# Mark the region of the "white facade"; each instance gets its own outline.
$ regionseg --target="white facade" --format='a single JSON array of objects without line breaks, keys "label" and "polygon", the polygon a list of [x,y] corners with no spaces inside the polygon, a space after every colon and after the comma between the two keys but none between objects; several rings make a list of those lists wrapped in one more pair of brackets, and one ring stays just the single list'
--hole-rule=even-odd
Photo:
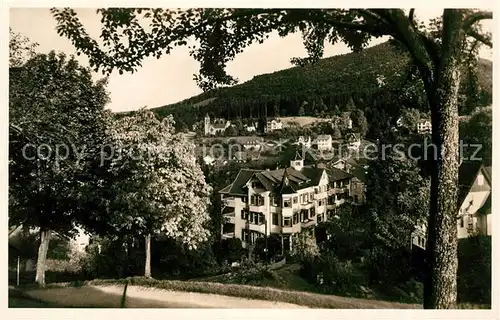
[{"label": "white facade", "polygon": [[267,121],[266,130],[266,132],[270,132],[275,130],[279,130],[283,128],[283,124],[280,119],[274,119]]},{"label": "white facade", "polygon": [[307,148],[311,148],[312,144],[312,141],[310,136],[307,137],[307,138],[304,136],[300,136],[298,139],[298,144],[300,144]]},{"label": "white facade", "polygon": [[260,142],[256,140],[251,140],[249,141],[248,141],[243,144],[243,148],[246,150],[253,150],[257,151],[261,150],[261,142]]},{"label": "white facade", "polygon": [[353,149],[359,149],[359,148],[361,144],[361,138],[359,134],[351,133],[349,133],[346,138],[347,144],[348,144],[348,148]]},{"label": "white facade", "polygon": [[424,121],[420,121],[417,125],[417,132],[420,134],[430,134],[432,131],[432,126],[431,122],[427,120],[422,120]]},{"label": "white facade", "polygon": [[244,127],[245,131],[249,133],[256,132],[257,129],[257,125],[255,124],[251,124],[249,125],[244,125]]},{"label": "white facade", "polygon": [[316,142],[319,151],[330,151],[332,148],[332,139],[331,135],[321,135],[317,137]]},{"label": "white facade", "polygon": [[[485,174],[484,169],[481,169],[474,178],[465,197],[462,202],[458,213],[457,230],[457,235],[458,239],[468,238],[472,234],[477,232],[484,235],[492,236],[491,211],[484,213],[479,212],[485,205],[491,195],[491,186]],[[425,225],[418,226],[412,236],[412,245],[425,249],[427,229]]]},{"label": "white facade", "polygon": [[[235,237],[242,240],[244,247],[254,244],[257,238],[272,234],[280,234],[285,242],[285,246],[292,245],[291,235],[299,232],[304,228],[315,226],[318,222],[325,221],[332,217],[335,211],[335,207],[344,203],[349,195],[350,175],[346,173],[345,179],[331,182],[326,170],[318,168],[316,172],[320,174],[317,184],[307,185],[303,188],[292,190],[281,194],[277,194],[265,188],[261,183],[262,179],[255,175],[260,174],[268,177],[275,176],[279,170],[273,171],[242,170],[232,184],[220,191],[223,202],[225,206],[223,210],[228,222],[222,228],[222,238],[230,238]],[[293,171],[282,171],[282,185],[286,184],[290,172],[290,179],[295,180],[304,170],[303,160],[291,160],[291,168],[285,169]],[[244,173],[248,175],[248,179],[241,188],[245,194],[231,194],[231,190]]]},{"label": "white facade", "polygon": [[216,119],[213,123],[207,113],[204,122],[204,132],[205,136],[214,135],[222,133],[224,133],[227,128],[231,125],[230,121],[227,121],[223,119]]}]

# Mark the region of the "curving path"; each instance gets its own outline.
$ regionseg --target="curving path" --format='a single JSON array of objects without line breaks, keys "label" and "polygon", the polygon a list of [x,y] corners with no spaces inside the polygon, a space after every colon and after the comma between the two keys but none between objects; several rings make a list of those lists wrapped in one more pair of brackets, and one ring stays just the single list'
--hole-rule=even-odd
[{"label": "curving path", "polygon": [[[306,308],[306,307],[288,303],[259,300],[254,300],[220,295],[185,292],[170,291],[159,289],[136,286],[128,286],[127,290],[126,307],[129,308],[242,308],[246,309],[251,308]],[[89,307],[112,308],[119,308],[124,286],[85,286],[78,288],[72,287],[56,288],[45,290],[32,290],[25,292],[30,296],[37,299],[53,303],[61,307]]]}]

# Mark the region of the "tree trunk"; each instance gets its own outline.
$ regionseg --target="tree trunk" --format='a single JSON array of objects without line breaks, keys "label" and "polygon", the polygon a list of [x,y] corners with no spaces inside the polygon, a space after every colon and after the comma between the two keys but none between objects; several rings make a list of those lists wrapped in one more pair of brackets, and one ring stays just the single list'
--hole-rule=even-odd
[{"label": "tree trunk", "polygon": [[151,240],[151,236],[149,233],[145,238],[145,277],[147,278],[151,278],[151,252],[150,248]]},{"label": "tree trunk", "polygon": [[460,26],[462,19],[462,13],[458,10],[445,10],[443,17],[443,40],[440,63],[437,68],[432,92],[429,96],[433,128],[432,139],[438,151],[432,165],[430,208],[430,213],[428,222],[427,263],[424,292],[424,309],[447,309],[456,307],[457,291],[457,272],[458,262],[457,247],[458,241],[457,237],[458,181],[459,158],[458,111],[458,92],[460,81],[460,56],[462,32]]},{"label": "tree trunk", "polygon": [[45,276],[46,258],[49,246],[50,238],[51,234],[51,230],[45,229],[41,229],[40,234],[41,240],[38,252],[35,281],[39,286],[44,287],[45,285]]}]

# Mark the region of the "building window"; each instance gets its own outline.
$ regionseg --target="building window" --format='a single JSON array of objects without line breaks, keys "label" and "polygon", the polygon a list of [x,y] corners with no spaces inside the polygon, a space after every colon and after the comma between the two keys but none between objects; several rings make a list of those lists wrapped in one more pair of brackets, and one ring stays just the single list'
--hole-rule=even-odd
[{"label": "building window", "polygon": [[283,227],[290,227],[292,226],[291,222],[292,223],[291,217],[284,217],[283,220]]},{"label": "building window", "polygon": [[323,214],[318,214],[317,218],[317,222],[322,222],[323,220]]},{"label": "building window", "polygon": [[309,194],[304,194],[304,199],[303,203],[307,203],[309,199]]},{"label": "building window", "polygon": [[243,241],[247,243],[249,242],[250,238],[248,230],[242,229],[242,235]]},{"label": "building window", "polygon": [[481,186],[484,184],[484,176],[481,174],[479,174],[477,178],[477,183],[480,187]]},{"label": "building window", "polygon": [[291,207],[291,200],[289,199],[284,199],[283,202],[283,207],[287,208]]},{"label": "building window", "polygon": [[262,206],[264,203],[264,198],[260,196],[256,195],[255,196],[251,196],[251,203],[249,203],[253,206]]},{"label": "building window", "polygon": [[463,215],[460,219],[460,228],[463,228],[464,226],[464,219]]},{"label": "building window", "polygon": [[311,192],[310,195],[309,199],[310,199],[311,202],[314,198],[314,192]]},{"label": "building window", "polygon": [[301,222],[303,222],[307,220],[308,220],[308,210],[304,210],[306,209],[302,210],[301,211],[301,219],[300,217]]},{"label": "building window", "polygon": [[241,219],[246,220],[248,220],[249,216],[249,212],[245,210],[242,210],[241,213]]},{"label": "building window", "polygon": [[298,212],[295,212],[293,215],[293,223],[294,225],[298,223]]},{"label": "building window", "polygon": [[319,199],[318,202],[318,206],[320,206],[320,208],[323,204],[323,199]]},{"label": "building window", "polygon": [[297,204],[298,202],[298,197],[293,197],[293,204]]},{"label": "building window", "polygon": [[310,209],[309,217],[312,218],[315,216],[315,208],[314,207]]},{"label": "building window", "polygon": [[277,225],[275,226],[279,225],[279,217],[277,213],[273,213],[272,222],[273,220],[273,225]]},{"label": "building window", "polygon": [[274,203],[274,206],[277,206],[275,207],[279,206],[279,200],[278,202],[279,198],[278,197],[274,197],[274,201],[273,199]]}]

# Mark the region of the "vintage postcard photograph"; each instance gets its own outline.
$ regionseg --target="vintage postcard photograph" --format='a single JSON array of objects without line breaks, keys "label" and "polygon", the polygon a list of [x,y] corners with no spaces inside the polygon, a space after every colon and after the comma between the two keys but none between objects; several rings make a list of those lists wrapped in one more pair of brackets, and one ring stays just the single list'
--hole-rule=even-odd
[{"label": "vintage postcard photograph", "polygon": [[197,7],[142,7],[101,5],[96,7],[38,5],[17,7],[14,2],[8,4],[8,100],[8,188],[8,313],[34,308],[309,309],[475,309],[493,309],[492,216],[494,10],[490,9],[433,7],[411,8],[370,8],[284,7],[270,3],[269,8],[217,6]]}]

